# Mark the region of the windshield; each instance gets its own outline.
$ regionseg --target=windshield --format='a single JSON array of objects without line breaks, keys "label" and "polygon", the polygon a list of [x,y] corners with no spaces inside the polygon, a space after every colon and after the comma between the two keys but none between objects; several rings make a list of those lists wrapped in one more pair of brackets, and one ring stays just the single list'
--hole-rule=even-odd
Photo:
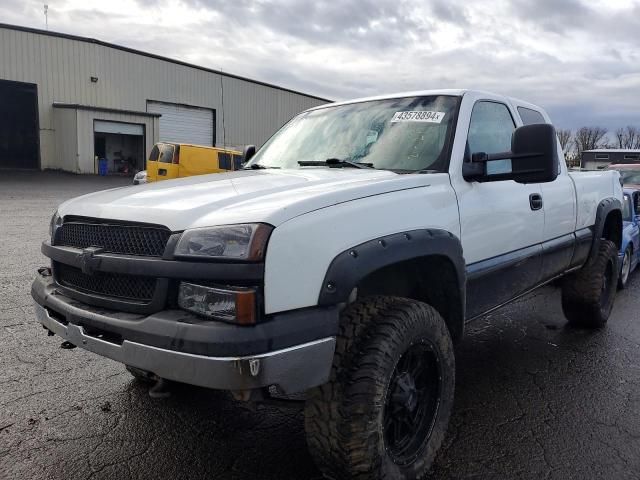
[{"label": "windshield", "polygon": [[443,172],[448,168],[450,140],[453,136],[454,123],[460,98],[451,96],[427,96],[371,101],[318,109],[298,115],[278,131],[256,154],[248,166],[257,165],[274,168],[309,168],[297,162],[324,162],[329,159],[369,164],[374,168],[402,171],[432,170]]},{"label": "windshield", "polygon": [[608,168],[610,169],[619,171],[623,184],[640,184],[640,169],[634,169],[620,168],[620,169],[613,167]]}]

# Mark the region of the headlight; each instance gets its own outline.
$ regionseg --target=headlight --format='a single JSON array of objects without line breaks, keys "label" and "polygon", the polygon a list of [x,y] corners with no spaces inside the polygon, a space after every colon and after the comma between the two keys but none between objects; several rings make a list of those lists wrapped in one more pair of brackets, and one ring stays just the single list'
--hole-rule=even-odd
[{"label": "headlight", "polygon": [[174,256],[179,257],[217,258],[230,260],[251,261],[259,261],[264,258],[267,242],[273,227],[265,224],[241,224],[188,230],[183,233],[174,251]]},{"label": "headlight", "polygon": [[51,239],[52,243],[53,242],[56,229],[62,224],[62,217],[59,216],[58,211],[56,211],[53,215],[50,221],[49,231],[49,235]]},{"label": "headlight", "polygon": [[213,319],[245,325],[255,324],[257,315],[256,298],[256,291],[249,288],[212,287],[194,284],[186,282],[181,282],[179,287],[178,304],[180,308]]}]

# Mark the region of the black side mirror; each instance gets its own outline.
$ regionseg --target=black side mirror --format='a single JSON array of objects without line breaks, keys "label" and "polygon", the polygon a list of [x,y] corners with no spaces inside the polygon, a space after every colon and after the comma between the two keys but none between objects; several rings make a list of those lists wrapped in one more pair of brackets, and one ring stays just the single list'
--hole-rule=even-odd
[{"label": "black side mirror", "polygon": [[243,150],[243,158],[242,163],[246,163],[247,162],[254,156],[256,152],[256,148],[255,145],[246,145]]},{"label": "black side mirror", "polygon": [[534,124],[517,128],[512,135],[511,151],[492,154],[480,152],[472,154],[471,161],[463,164],[463,175],[466,180],[473,181],[488,181],[511,180],[522,183],[536,183],[551,182],[557,178],[559,171],[556,134],[554,126],[547,124]]}]

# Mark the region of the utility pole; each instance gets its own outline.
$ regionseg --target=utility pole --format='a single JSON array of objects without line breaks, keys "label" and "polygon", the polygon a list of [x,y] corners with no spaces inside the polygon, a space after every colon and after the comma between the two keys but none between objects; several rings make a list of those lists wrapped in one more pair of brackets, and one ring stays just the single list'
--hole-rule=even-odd
[{"label": "utility pole", "polygon": [[48,30],[48,4],[44,4],[44,8],[45,22],[46,30]]}]

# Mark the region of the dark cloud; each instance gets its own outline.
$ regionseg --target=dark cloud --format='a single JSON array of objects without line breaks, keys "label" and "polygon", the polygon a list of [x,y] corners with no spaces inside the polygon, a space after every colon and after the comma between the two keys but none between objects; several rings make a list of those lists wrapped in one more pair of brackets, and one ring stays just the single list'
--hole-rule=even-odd
[{"label": "dark cloud", "polygon": [[[130,8],[117,10],[109,3],[96,0],[60,0],[50,7],[51,29],[100,39],[295,89],[337,100],[391,92],[437,88],[480,88],[519,97],[547,108],[559,126],[573,128],[586,124],[606,126],[631,123],[638,124],[636,94],[640,87],[640,40],[636,19],[640,17],[640,0],[632,0],[628,6],[616,6],[601,0],[484,0],[480,2],[457,0],[322,0],[312,2],[288,0],[164,0],[137,0]],[[7,22],[39,27],[44,24],[41,4],[12,0],[0,0],[0,18]]]},{"label": "dark cloud", "polygon": [[220,13],[226,20],[246,28],[263,28],[277,33],[284,38],[291,38],[323,45],[348,45],[355,48],[370,49],[385,49],[405,43],[411,34],[420,33],[426,41],[428,34],[422,22],[417,20],[414,10],[415,6],[403,0],[344,0],[340,1],[324,0],[305,2],[291,0],[254,2],[249,0],[236,0],[231,2],[223,0],[189,0],[196,8],[211,9]]},{"label": "dark cloud", "polygon": [[544,30],[555,33],[564,33],[586,27],[589,23],[596,15],[595,10],[579,0],[537,0],[533,1],[527,0],[517,0],[511,2],[511,10],[516,18],[528,23],[532,23],[540,27]]},{"label": "dark cloud", "polygon": [[430,2],[433,15],[439,20],[445,21],[455,25],[464,26],[468,26],[469,23],[465,9],[463,5],[457,5],[451,1],[443,0],[433,0]]}]

